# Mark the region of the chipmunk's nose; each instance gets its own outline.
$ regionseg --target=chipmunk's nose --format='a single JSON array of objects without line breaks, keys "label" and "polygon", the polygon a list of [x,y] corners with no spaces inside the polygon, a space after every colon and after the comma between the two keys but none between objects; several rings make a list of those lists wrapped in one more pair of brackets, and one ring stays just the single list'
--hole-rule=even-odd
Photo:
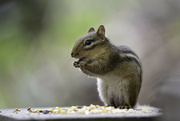
[{"label": "chipmunk's nose", "polygon": [[73,52],[71,53],[71,57],[75,57],[79,55],[78,54]]},{"label": "chipmunk's nose", "polygon": [[72,57],[74,57],[74,53],[72,51],[71,56]]}]

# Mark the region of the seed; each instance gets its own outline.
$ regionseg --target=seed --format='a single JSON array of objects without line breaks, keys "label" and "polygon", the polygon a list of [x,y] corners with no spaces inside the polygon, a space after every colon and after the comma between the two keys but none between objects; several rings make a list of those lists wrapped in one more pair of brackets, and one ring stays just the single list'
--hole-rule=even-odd
[{"label": "seed", "polygon": [[41,113],[46,114],[47,114],[51,112],[52,111],[46,110],[45,110]]}]

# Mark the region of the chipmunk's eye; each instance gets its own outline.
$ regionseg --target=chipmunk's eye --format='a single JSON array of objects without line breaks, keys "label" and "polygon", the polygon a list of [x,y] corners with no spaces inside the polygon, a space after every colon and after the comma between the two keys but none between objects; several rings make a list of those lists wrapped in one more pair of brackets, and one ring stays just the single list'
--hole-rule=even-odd
[{"label": "chipmunk's eye", "polygon": [[94,41],[92,40],[86,40],[85,43],[85,45],[89,45]]}]

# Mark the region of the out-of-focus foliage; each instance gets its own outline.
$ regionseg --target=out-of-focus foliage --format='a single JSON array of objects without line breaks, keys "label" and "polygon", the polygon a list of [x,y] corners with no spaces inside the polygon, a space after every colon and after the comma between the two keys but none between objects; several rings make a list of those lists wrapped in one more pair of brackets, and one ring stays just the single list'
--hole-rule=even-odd
[{"label": "out-of-focus foliage", "polygon": [[[179,1],[175,0],[157,0],[147,1],[141,0],[137,1],[127,0],[55,0],[2,0],[0,3],[0,108],[4,108],[48,106],[67,106],[76,105],[103,104],[99,101],[96,87],[96,83],[95,79],[89,78],[77,69],[72,66],[73,59],[70,57],[71,50],[76,40],[81,36],[87,33],[88,29],[93,26],[96,30],[102,23],[106,28],[106,33],[113,42],[118,45],[126,44],[136,51],[142,61],[144,73],[142,87],[139,98],[139,103],[154,105],[171,111],[171,107],[179,107],[177,103],[180,99],[180,92],[178,87],[180,86],[180,12]],[[173,115],[167,115],[166,119],[171,119]],[[174,117],[178,119],[178,114]]]},{"label": "out-of-focus foliage", "polygon": [[[17,0],[13,1],[9,0],[0,2],[0,90],[1,88],[0,97],[0,107],[3,108],[17,107],[36,106],[67,106],[79,104],[80,105],[88,104],[94,100],[98,100],[94,102],[99,102],[97,92],[95,89],[95,81],[83,81],[87,79],[85,75],[80,76],[80,72],[71,65],[73,61],[70,56],[73,45],[78,38],[87,32],[90,27],[93,26],[97,28],[100,24],[104,24],[115,10],[119,10],[118,6],[121,6],[122,1],[106,2],[105,4],[103,0],[97,1],[86,1],[79,0],[75,1],[71,0],[28,0]],[[91,90],[91,87],[94,91],[93,97],[86,94],[81,92]],[[88,86],[89,90],[84,90]],[[112,8],[108,11],[107,7]],[[87,101],[89,97],[89,101]]]}]

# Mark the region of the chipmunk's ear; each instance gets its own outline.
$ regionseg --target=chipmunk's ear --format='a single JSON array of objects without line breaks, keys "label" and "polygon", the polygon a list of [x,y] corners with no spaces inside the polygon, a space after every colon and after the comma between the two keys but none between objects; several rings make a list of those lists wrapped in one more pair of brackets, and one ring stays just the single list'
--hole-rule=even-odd
[{"label": "chipmunk's ear", "polygon": [[96,30],[92,27],[91,27],[88,32],[88,33],[91,32],[95,31]]},{"label": "chipmunk's ear", "polygon": [[96,33],[97,33],[97,34],[103,41],[105,38],[105,29],[103,25],[100,25]]}]

